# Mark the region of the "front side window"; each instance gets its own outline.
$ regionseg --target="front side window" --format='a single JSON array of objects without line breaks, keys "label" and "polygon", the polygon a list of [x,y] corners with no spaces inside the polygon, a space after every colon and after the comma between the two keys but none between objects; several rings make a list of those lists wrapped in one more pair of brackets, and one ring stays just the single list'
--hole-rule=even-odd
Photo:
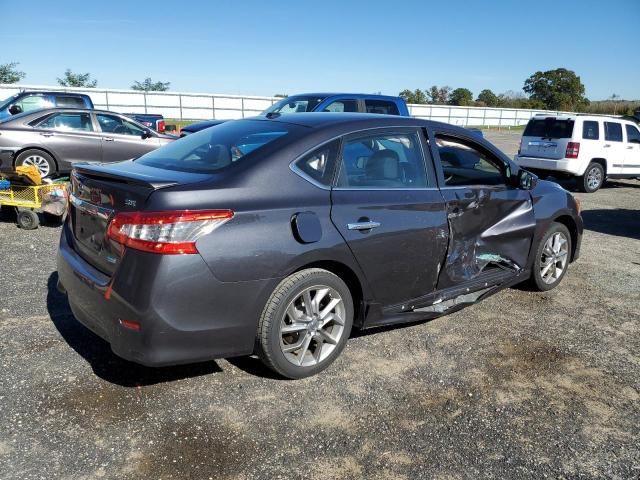
[{"label": "front side window", "polygon": [[479,146],[467,141],[444,135],[436,135],[436,143],[444,175],[445,185],[450,186],[489,185],[504,185],[506,181],[504,170],[504,163]]},{"label": "front side window", "polygon": [[621,123],[608,122],[604,122],[605,132],[605,140],[610,141],[623,142],[622,127]]},{"label": "front side window", "polygon": [[625,125],[627,134],[627,142],[632,143],[640,143],[640,131],[635,126],[629,125],[628,125],[629,124]]},{"label": "front side window", "polygon": [[22,108],[22,112],[26,112],[49,108],[53,105],[43,96],[39,95],[27,95],[14,103]]},{"label": "front side window", "polygon": [[321,184],[326,186],[330,186],[332,182],[333,171],[339,143],[338,141],[334,141],[320,147],[296,161],[295,166],[301,171],[312,179]]},{"label": "front side window", "polygon": [[366,113],[382,114],[395,115],[400,115],[396,104],[392,102],[383,100],[374,100],[367,99],[365,102]]},{"label": "front side window", "polygon": [[214,173],[243,161],[260,153],[268,145],[286,141],[289,135],[293,136],[305,128],[293,124],[261,121],[257,120],[239,120],[224,123],[213,128],[205,129],[189,135],[146,154],[136,160],[142,164],[168,170],[180,171],[196,173]]},{"label": "front side window", "polygon": [[338,187],[375,188],[414,188],[427,187],[427,178],[418,133],[413,133],[391,133],[379,134],[355,138],[344,142],[341,158],[341,166]]},{"label": "front side window", "polygon": [[322,110],[325,112],[336,112],[340,113],[347,112],[358,112],[358,106],[356,100],[338,100],[331,103]]},{"label": "front side window", "polygon": [[69,96],[55,96],[55,101],[56,107],[67,108],[85,108],[85,103],[83,99],[79,97]]},{"label": "front side window", "polygon": [[599,125],[597,121],[584,121],[583,126],[583,139],[598,140],[599,138]]},{"label": "front side window", "polygon": [[144,129],[127,120],[117,116],[104,114],[95,114],[101,129],[105,133],[118,134],[136,136],[140,137],[144,133]]},{"label": "front side window", "polygon": [[45,120],[37,125],[38,128],[47,129],[52,129],[60,131],[85,131],[87,132],[94,131],[90,116],[88,113],[58,113],[50,116]]}]

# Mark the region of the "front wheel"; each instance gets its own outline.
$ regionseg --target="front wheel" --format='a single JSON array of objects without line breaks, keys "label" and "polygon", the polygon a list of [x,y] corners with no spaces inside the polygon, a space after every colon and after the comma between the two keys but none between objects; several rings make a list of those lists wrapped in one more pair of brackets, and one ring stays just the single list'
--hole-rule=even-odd
[{"label": "front wheel", "polygon": [[351,330],[354,312],[352,299],[349,288],[340,278],[326,270],[314,268],[295,273],[283,280],[276,288],[267,302],[260,320],[257,338],[258,352],[263,362],[276,372],[286,378],[297,379],[313,375],[327,368],[338,356],[345,346]]},{"label": "front wheel", "polygon": [[593,162],[588,165],[583,176],[579,178],[580,185],[580,189],[584,192],[588,193],[592,193],[596,191],[603,185],[605,178],[605,173],[603,167],[598,163]]},{"label": "front wheel", "polygon": [[540,291],[547,291],[552,289],[559,285],[567,270],[572,249],[570,233],[565,225],[558,223],[553,223],[544,236],[538,247],[531,277],[531,283],[534,288]]}]

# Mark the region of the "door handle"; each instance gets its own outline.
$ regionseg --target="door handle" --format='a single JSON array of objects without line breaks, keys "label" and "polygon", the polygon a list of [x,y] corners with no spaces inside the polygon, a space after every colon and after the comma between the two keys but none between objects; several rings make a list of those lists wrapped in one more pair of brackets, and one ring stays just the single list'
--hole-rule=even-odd
[{"label": "door handle", "polygon": [[382,226],[381,225],[381,223],[373,221],[362,221],[364,222],[348,223],[347,226],[349,230],[357,230],[361,231],[364,230],[368,230]]},{"label": "door handle", "polygon": [[40,135],[46,137],[50,137],[54,136],[54,133],[48,132],[44,132],[40,133]]},{"label": "door handle", "polygon": [[633,146],[628,146],[627,149],[633,149]]},{"label": "door handle", "polygon": [[103,137],[101,138],[105,141],[110,141],[110,142],[114,141],[114,139],[110,137]]},{"label": "door handle", "polygon": [[608,148],[612,145],[609,144],[606,144],[605,143],[604,148]]}]

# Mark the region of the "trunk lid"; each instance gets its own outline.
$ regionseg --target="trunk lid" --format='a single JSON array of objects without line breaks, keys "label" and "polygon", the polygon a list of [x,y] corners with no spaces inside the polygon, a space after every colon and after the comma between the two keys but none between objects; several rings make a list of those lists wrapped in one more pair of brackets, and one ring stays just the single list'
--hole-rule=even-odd
[{"label": "trunk lid", "polygon": [[571,140],[573,133],[574,123],[574,119],[570,118],[546,117],[548,118],[534,118],[530,120],[523,134],[520,155],[539,158],[560,159],[565,158],[567,145]]},{"label": "trunk lid", "polygon": [[170,171],[140,164],[133,161],[107,165],[76,165],[71,176],[71,184],[69,218],[70,225],[73,235],[73,247],[83,259],[102,272],[112,275],[119,263],[122,253],[120,245],[106,238],[106,233],[109,223],[116,213],[123,211],[142,211],[148,198],[154,191],[171,186],[198,182],[208,179],[210,175]]}]

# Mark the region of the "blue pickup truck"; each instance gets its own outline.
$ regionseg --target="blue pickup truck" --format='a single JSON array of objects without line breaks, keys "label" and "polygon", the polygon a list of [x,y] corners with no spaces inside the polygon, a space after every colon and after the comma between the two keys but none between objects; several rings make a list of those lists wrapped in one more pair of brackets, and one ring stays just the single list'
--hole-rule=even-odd
[{"label": "blue pickup truck", "polygon": [[[311,93],[291,96],[282,99],[264,111],[261,115],[309,112],[354,112],[406,116],[410,116],[407,105],[403,99],[399,97],[369,94],[329,93]],[[224,122],[226,120],[209,120],[188,125],[181,129],[181,137]]]}]

